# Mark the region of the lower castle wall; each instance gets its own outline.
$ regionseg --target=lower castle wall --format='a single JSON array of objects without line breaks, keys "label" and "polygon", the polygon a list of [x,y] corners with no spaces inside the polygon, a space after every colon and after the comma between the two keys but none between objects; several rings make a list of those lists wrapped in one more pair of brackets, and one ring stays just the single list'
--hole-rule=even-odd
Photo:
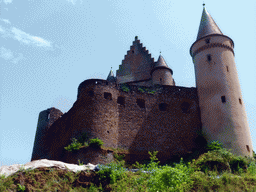
[{"label": "lower castle wall", "polygon": [[[127,93],[118,88],[113,84],[106,85],[107,81],[93,81],[89,80],[83,85],[80,84],[78,98],[71,109],[55,122],[49,129],[43,142],[44,147],[48,149],[48,159],[57,160],[69,163],[77,163],[79,157],[85,164],[87,157],[91,162],[101,161],[101,155],[90,155],[88,151],[82,155],[79,151],[77,156],[70,156],[64,148],[71,143],[71,138],[78,138],[83,132],[87,132],[91,138],[97,137],[105,142],[104,147],[122,148],[127,149],[132,153],[141,154],[145,152],[156,150],[164,156],[169,156],[187,153],[197,147],[195,141],[198,132],[201,128],[200,117],[197,96],[195,88],[187,88],[168,86],[162,86],[161,91],[153,94],[147,93],[141,93],[136,86],[131,86],[131,90]],[[113,154],[108,154],[108,159],[112,158]]]}]

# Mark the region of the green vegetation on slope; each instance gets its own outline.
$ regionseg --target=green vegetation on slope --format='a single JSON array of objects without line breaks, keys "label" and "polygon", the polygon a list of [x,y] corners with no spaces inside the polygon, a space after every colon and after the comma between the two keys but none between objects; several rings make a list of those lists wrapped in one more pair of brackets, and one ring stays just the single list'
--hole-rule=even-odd
[{"label": "green vegetation on slope", "polygon": [[[40,168],[32,170],[21,170],[15,174],[6,178],[3,175],[0,180],[0,191],[5,191],[9,190],[16,191],[100,191],[136,192],[139,191],[143,192],[148,191],[207,191],[256,191],[256,164],[254,159],[234,155],[228,150],[222,148],[220,143],[213,142],[207,146],[208,151],[192,161],[187,162],[181,158],[179,163],[174,163],[166,165],[160,165],[156,156],[158,152],[149,152],[151,157],[149,164],[139,164],[138,162],[132,165],[126,164],[124,160],[117,160],[107,165],[100,165],[100,170],[96,172],[92,171],[83,171],[75,173],[64,170],[49,168]],[[128,168],[141,168],[136,172],[128,171]]]}]

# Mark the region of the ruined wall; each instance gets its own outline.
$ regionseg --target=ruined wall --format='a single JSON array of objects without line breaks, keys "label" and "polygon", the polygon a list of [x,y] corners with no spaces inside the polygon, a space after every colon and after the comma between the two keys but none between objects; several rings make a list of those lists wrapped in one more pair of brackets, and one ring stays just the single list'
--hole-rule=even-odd
[{"label": "ruined wall", "polygon": [[49,129],[55,121],[63,115],[63,113],[59,110],[55,108],[49,108],[49,109],[42,111],[39,115],[37,128],[35,137],[33,150],[32,155],[32,160],[47,158],[49,157],[48,154],[48,152],[45,146],[46,135],[49,130]]}]

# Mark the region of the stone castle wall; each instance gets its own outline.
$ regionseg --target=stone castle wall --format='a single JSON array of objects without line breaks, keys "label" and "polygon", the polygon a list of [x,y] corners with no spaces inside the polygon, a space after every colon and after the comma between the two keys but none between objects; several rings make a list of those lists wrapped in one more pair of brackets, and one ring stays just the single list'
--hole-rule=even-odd
[{"label": "stone castle wall", "polygon": [[39,115],[37,129],[35,137],[34,145],[32,155],[32,159],[46,158],[50,157],[48,155],[48,151],[44,144],[45,142],[47,133],[54,122],[64,114],[59,110],[55,108],[49,108],[49,109],[42,111]]},{"label": "stone castle wall", "polygon": [[[195,141],[197,137],[197,133],[201,128],[200,115],[196,90],[195,88],[190,88],[167,86],[161,86],[155,87],[156,92],[153,94],[148,92],[146,87],[129,86],[130,92],[125,92],[119,87],[104,80],[91,80],[83,81],[79,86],[77,99],[72,108],[54,123],[47,132],[47,140],[44,145],[49,149],[49,158],[66,162],[76,161],[69,156],[67,156],[64,148],[71,143],[70,139],[79,137],[84,132],[88,132],[91,138],[97,137],[103,141],[105,147],[122,148],[129,150],[132,153],[141,153],[156,150],[166,156],[171,156],[179,154],[185,154],[191,151],[197,147]],[[86,154],[81,160],[86,161]]]}]

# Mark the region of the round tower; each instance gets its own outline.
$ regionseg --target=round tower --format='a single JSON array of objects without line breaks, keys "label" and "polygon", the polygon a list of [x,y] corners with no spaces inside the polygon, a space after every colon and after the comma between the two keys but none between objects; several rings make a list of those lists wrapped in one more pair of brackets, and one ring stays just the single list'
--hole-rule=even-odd
[{"label": "round tower", "polygon": [[160,55],[157,62],[156,63],[154,67],[151,71],[152,80],[154,85],[157,84],[163,85],[167,85],[174,86],[175,84],[172,75],[173,75],[173,71],[167,65],[162,55]]},{"label": "round tower", "polygon": [[208,142],[216,140],[220,141],[225,148],[232,149],[234,154],[245,156],[253,156],[253,151],[251,137],[240,87],[234,57],[234,43],[232,39],[227,36],[223,35],[221,31],[210,15],[204,7],[198,33],[197,40],[192,45],[190,49],[190,53],[193,59],[195,69],[196,83],[198,94],[200,108],[201,112],[202,130],[205,135]]}]

